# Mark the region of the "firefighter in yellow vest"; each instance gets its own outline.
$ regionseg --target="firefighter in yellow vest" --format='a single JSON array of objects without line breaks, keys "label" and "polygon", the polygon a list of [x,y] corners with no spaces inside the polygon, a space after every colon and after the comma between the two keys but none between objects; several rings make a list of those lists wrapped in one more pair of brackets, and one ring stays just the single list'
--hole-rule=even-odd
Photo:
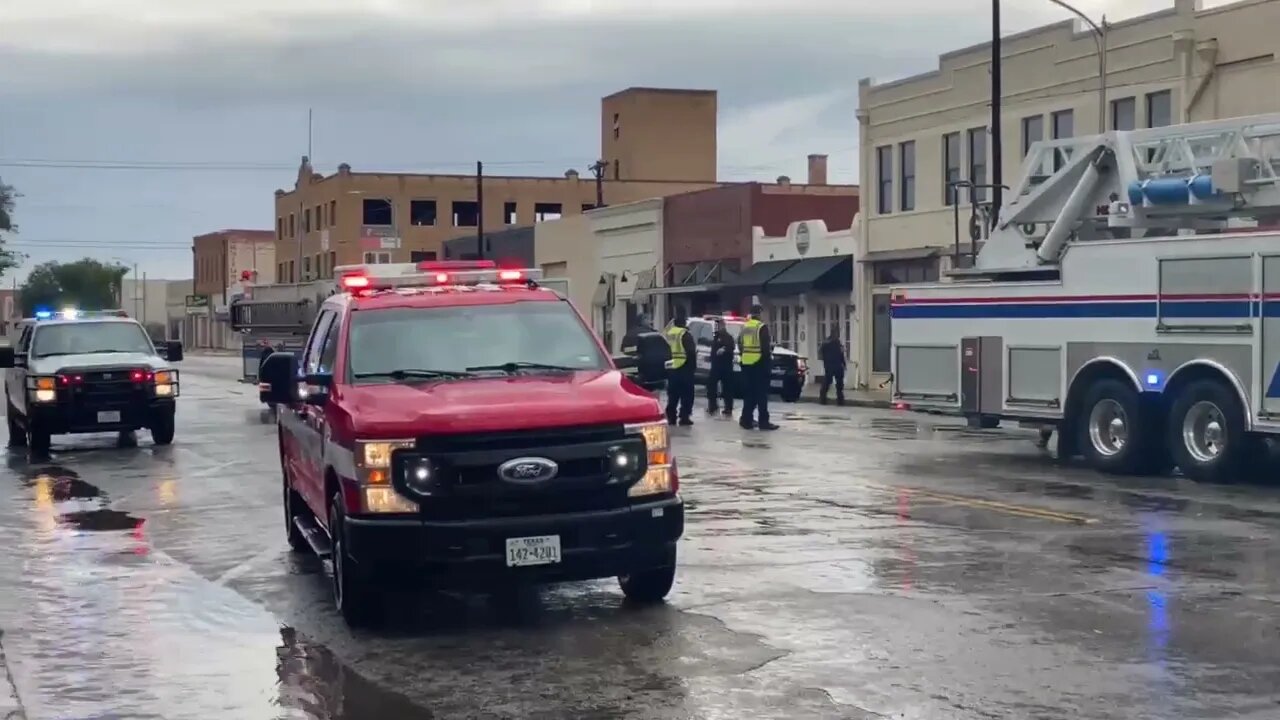
[{"label": "firefighter in yellow vest", "polygon": [[758,304],[751,307],[750,315],[739,334],[739,347],[741,370],[741,386],[743,394],[743,406],[739,424],[745,429],[777,430],[778,426],[770,422],[768,407],[768,397],[770,390],[770,369],[772,365],[770,328],[760,319],[764,309]]},{"label": "firefighter in yellow vest", "polygon": [[695,390],[694,372],[696,363],[696,343],[687,329],[687,316],[684,308],[677,308],[671,326],[666,329],[665,334],[671,353],[668,371],[666,416],[669,425],[692,426],[691,416]]}]

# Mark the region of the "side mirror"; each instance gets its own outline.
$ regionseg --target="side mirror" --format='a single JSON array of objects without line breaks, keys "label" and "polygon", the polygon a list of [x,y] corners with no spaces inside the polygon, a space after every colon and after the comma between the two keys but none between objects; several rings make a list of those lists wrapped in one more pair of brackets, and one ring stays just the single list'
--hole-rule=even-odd
[{"label": "side mirror", "polygon": [[259,374],[259,382],[270,387],[266,391],[264,400],[269,403],[279,405],[290,405],[297,401],[297,360],[294,354],[290,352],[275,352],[270,355],[262,365]]},{"label": "side mirror", "polygon": [[0,368],[11,368],[17,366],[16,362],[17,358],[14,350],[12,346],[0,347]]},{"label": "side mirror", "polygon": [[634,356],[625,354],[623,355],[615,355],[612,359],[616,368],[622,370],[632,369],[638,366],[637,360]]},{"label": "side mirror", "polygon": [[167,341],[164,345],[164,355],[166,360],[170,362],[177,362],[183,360],[184,356],[184,351],[182,341]]},{"label": "side mirror", "polygon": [[303,398],[303,402],[311,405],[322,406],[328,401],[329,393],[333,379],[331,373],[314,373],[303,376],[303,383],[308,387],[308,391]]}]

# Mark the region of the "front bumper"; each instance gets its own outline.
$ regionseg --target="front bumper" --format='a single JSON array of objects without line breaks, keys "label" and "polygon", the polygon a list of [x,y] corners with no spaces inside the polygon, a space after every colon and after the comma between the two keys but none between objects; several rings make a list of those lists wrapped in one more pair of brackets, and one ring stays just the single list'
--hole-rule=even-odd
[{"label": "front bumper", "polygon": [[[360,570],[381,582],[403,585],[472,589],[585,580],[624,575],[674,564],[676,543],[683,533],[684,507],[680,497],[671,497],[612,510],[562,514],[460,521],[425,521],[410,517],[345,517],[343,530],[350,559]],[[550,535],[560,536],[561,562],[548,565],[516,567],[506,566],[506,539]]]},{"label": "front bumper", "polygon": [[114,403],[99,405],[93,403],[58,401],[46,404],[28,403],[27,414],[28,423],[33,423],[43,432],[56,435],[100,432],[129,431],[152,427],[156,422],[172,417],[176,409],[176,399],[152,397],[125,404]]}]

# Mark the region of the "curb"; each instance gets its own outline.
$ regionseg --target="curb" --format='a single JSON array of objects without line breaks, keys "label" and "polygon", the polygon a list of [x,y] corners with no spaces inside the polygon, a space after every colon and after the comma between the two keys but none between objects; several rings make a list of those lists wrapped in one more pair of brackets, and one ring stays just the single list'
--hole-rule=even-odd
[{"label": "curb", "polygon": [[[26,712],[19,696],[13,675],[7,663],[3,645],[0,644],[0,720],[27,720]],[[0,630],[0,642],[2,642],[4,635],[3,630]]]}]

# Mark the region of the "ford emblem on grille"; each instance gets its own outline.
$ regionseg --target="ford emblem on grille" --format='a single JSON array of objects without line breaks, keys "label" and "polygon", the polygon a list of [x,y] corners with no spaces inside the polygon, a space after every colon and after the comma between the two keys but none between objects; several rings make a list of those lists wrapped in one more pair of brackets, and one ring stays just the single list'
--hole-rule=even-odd
[{"label": "ford emblem on grille", "polygon": [[538,457],[520,457],[502,463],[497,470],[499,477],[508,482],[523,484],[533,484],[547,481],[553,479],[558,473],[558,465],[550,459]]}]

